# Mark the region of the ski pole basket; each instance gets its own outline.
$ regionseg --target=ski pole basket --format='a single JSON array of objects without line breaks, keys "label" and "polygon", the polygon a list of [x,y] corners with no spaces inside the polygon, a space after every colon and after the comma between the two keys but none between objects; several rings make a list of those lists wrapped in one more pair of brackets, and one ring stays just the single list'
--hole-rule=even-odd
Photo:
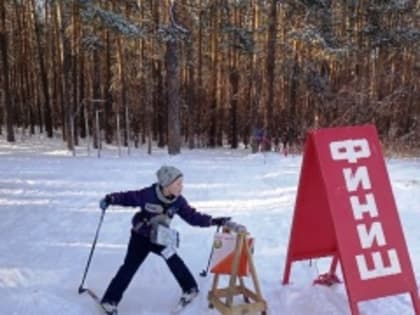
[{"label": "ski pole basket", "polygon": [[[226,315],[260,314],[265,315],[267,310],[267,305],[262,296],[254,264],[252,259],[251,250],[253,240],[242,226],[237,225],[242,228],[237,229],[233,226],[228,227],[224,227],[223,232],[221,237],[225,240],[233,240],[233,252],[228,253],[226,257],[213,264],[211,271],[214,275],[212,287],[208,294],[209,307],[217,309],[221,314]],[[219,281],[222,274],[229,277],[228,287],[224,288],[218,288]],[[251,276],[255,291],[253,291],[245,286],[243,276]],[[218,239],[216,233],[214,245],[215,253],[214,257],[217,259],[217,246],[221,247],[223,240]],[[244,303],[234,303],[234,296],[243,295]]]}]

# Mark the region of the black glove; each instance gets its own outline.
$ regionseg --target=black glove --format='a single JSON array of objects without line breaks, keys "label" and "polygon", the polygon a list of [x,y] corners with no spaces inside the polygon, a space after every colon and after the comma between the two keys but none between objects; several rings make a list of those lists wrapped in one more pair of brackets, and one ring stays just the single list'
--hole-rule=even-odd
[{"label": "black glove", "polygon": [[227,222],[231,220],[231,217],[216,217],[211,219],[213,220],[211,221],[212,225],[222,226],[226,224]]},{"label": "black glove", "polygon": [[111,202],[111,197],[108,195],[105,196],[105,197],[101,199],[99,203],[99,207],[104,211],[107,209]]}]

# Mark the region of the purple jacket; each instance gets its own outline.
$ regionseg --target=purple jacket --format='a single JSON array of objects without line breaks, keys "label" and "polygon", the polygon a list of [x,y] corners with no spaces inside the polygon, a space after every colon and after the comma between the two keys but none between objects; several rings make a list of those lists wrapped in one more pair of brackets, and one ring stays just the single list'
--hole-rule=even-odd
[{"label": "purple jacket", "polygon": [[163,195],[157,183],[139,190],[123,192],[111,193],[107,197],[112,205],[116,205],[134,207],[140,207],[140,211],[136,212],[132,220],[133,230],[138,233],[148,237],[150,235],[151,223],[157,219],[165,218],[165,225],[169,225],[171,220],[175,214],[179,215],[182,219],[191,225],[195,226],[206,227],[211,226],[212,217],[206,214],[202,214],[191,207],[182,195],[176,198],[169,199]]}]

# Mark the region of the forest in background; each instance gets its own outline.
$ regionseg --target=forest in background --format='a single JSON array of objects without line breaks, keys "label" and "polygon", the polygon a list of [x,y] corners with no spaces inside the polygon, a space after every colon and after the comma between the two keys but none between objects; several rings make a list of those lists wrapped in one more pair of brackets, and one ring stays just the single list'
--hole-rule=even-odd
[{"label": "forest in background", "polygon": [[90,137],[95,148],[103,142],[127,146],[147,144],[150,153],[153,141],[160,147],[167,147],[170,154],[178,154],[182,147],[215,147],[226,145],[236,149],[240,143],[252,146],[255,152],[257,139],[263,142],[265,149],[279,148],[284,145],[300,147],[308,130],[315,128],[374,123],[383,142],[387,145],[405,149],[420,148],[420,3],[414,0],[134,0],[0,0],[0,133],[5,131],[8,142],[14,142],[18,128],[28,134],[43,133],[48,137],[61,136],[71,151],[81,138]]}]

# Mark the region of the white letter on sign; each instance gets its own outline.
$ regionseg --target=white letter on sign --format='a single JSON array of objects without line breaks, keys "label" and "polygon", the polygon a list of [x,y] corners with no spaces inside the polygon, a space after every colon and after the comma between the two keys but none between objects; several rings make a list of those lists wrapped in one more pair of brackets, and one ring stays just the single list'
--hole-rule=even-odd
[{"label": "white letter on sign", "polygon": [[386,242],[381,223],[379,222],[374,222],[371,226],[369,232],[365,224],[361,224],[357,225],[357,227],[358,233],[362,248],[366,249],[372,247],[375,240],[376,238],[377,244],[378,246],[382,246],[386,245]]},{"label": "white letter on sign", "polygon": [[368,193],[370,194],[366,194],[366,202],[365,204],[361,204],[359,198],[356,196],[351,196],[350,199],[354,217],[357,220],[361,220],[363,217],[363,213],[368,212],[372,218],[379,216],[378,215],[376,203],[374,197],[372,193]]},{"label": "white letter on sign", "polygon": [[344,167],[343,172],[348,192],[352,192],[356,191],[360,183],[361,183],[363,190],[367,190],[371,189],[371,184],[366,165],[358,168],[357,168],[354,174],[352,172],[351,168],[345,168]]},{"label": "white letter on sign", "polygon": [[333,160],[346,160],[350,163],[356,163],[358,159],[363,158],[368,158],[371,154],[368,142],[366,139],[359,139],[355,140],[336,141],[330,143],[330,150]]},{"label": "white letter on sign", "polygon": [[361,280],[367,280],[382,277],[389,276],[401,273],[401,268],[397,253],[395,249],[391,249],[387,251],[390,263],[390,266],[386,267],[384,265],[381,254],[380,252],[374,252],[372,253],[374,269],[368,270],[365,257],[364,255],[357,255],[356,260]]}]

